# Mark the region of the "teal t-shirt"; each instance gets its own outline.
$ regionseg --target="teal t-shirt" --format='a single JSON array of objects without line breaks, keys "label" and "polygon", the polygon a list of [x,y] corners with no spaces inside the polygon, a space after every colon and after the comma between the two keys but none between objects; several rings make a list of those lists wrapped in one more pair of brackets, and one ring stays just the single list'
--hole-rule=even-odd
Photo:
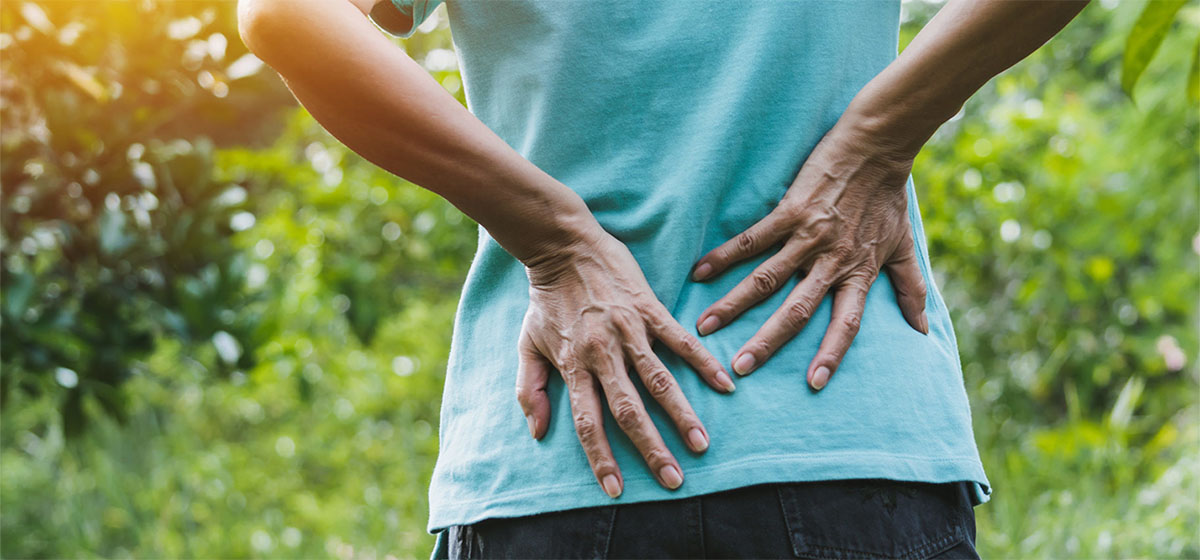
[{"label": "teal t-shirt", "polygon": [[[900,1],[556,0],[445,0],[469,109],[519,153],[579,194],[605,229],[628,246],[660,301],[694,335],[697,317],[769,256],[769,252],[732,268],[712,282],[696,283],[688,277],[696,259],[761,219],[777,203],[820,138],[835,123],[857,91],[897,56]],[[543,441],[532,440],[514,395],[518,336],[528,303],[528,281],[521,263],[504,251],[482,227],[456,315],[441,410],[440,448],[430,487],[429,531],[494,517],[522,516],[555,510],[686,497],[761,483],[854,478],[880,478],[929,482],[974,481],[978,503],[991,494],[974,440],[955,337],[945,304],[932,278],[911,176],[908,180],[909,212],[928,291],[929,335],[916,332],[902,317],[886,272],[870,289],[859,334],[827,388],[815,394],[807,388],[805,374],[829,322],[831,299],[827,297],[806,328],[727,396],[708,387],[682,359],[656,345],[660,358],[675,375],[712,438],[706,454],[691,453],[663,412],[636,382],[661,433],[682,466],[686,482],[675,492],[659,486],[632,444],[608,415],[605,427],[625,480],[624,494],[613,501],[598,486],[574,430],[571,411],[561,378],[551,381],[551,425]],[[780,305],[799,278],[792,278],[781,291],[701,341],[728,368],[732,357]],[[409,36],[442,0],[385,0],[371,12],[375,22],[394,35]]]}]

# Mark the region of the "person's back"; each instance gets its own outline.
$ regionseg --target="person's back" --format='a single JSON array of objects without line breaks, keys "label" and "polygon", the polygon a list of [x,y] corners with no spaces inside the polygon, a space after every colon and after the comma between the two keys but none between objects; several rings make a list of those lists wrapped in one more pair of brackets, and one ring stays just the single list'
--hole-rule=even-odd
[{"label": "person's back", "polygon": [[[448,199],[479,223],[479,245],[457,310],[441,416],[440,450],[430,489],[430,531],[452,529],[459,555],[547,555],[568,542],[567,528],[591,542],[569,555],[750,554],[760,535],[773,534],[768,555],[974,555],[973,505],[988,499],[991,491],[976,452],[951,319],[932,279],[910,169],[919,148],[983,83],[1036,48],[1076,15],[1083,4],[952,1],[897,58],[899,2],[808,2],[447,0],[469,113],[410,59],[364,28],[363,14],[394,35],[409,36],[441,0],[351,0],[359,14],[338,3],[317,3],[298,11],[287,0],[245,0],[238,18],[248,44],[283,75],[298,98],[329,131],[369,160]],[[748,377],[734,390],[722,362]],[[707,548],[703,536],[710,527],[718,535],[724,548]],[[610,547],[618,524],[632,548]],[[298,35],[311,50],[297,57],[292,44]],[[832,518],[869,519],[853,528]],[[757,523],[767,509],[783,516]],[[698,514],[706,499],[716,513]]]}]

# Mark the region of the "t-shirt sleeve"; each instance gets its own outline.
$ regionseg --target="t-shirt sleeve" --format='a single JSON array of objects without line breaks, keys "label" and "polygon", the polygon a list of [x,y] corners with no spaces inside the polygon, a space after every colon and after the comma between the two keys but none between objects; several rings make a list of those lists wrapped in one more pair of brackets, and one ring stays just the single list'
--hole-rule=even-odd
[{"label": "t-shirt sleeve", "polygon": [[404,38],[410,37],[421,23],[441,4],[444,0],[378,0],[370,12],[370,18],[381,28],[392,35]]}]

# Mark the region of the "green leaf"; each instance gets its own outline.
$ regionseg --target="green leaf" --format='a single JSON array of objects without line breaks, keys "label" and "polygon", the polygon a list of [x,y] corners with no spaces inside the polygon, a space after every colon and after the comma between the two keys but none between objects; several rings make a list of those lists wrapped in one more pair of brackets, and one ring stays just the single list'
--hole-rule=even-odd
[{"label": "green leaf", "polygon": [[1176,13],[1186,4],[1186,0],[1151,0],[1146,5],[1127,38],[1122,67],[1121,85],[1126,94],[1133,100],[1133,92],[1137,82],[1154,56],[1170,27]]}]

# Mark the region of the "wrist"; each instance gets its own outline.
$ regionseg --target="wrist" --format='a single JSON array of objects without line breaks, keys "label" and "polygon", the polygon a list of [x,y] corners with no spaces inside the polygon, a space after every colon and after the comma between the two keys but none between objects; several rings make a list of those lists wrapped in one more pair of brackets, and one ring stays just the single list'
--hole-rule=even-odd
[{"label": "wrist", "polygon": [[961,108],[961,103],[937,97],[932,91],[906,88],[901,84],[892,83],[886,71],[870,82],[853,98],[836,125],[867,138],[897,159],[913,159],[935,131]]},{"label": "wrist", "polygon": [[[882,189],[886,191],[905,192],[916,154],[928,136],[923,137],[911,125],[891,120],[888,115],[860,112],[851,106],[826,134],[814,152],[834,175],[861,175],[858,180],[837,182],[843,187],[851,189]],[[841,196],[831,192],[829,196]]]},{"label": "wrist", "polygon": [[522,235],[518,246],[511,253],[529,269],[543,268],[557,262],[570,259],[574,255],[585,253],[607,234],[580,199],[578,207],[565,208],[551,212],[546,216],[537,218]]},{"label": "wrist", "polygon": [[598,223],[592,220],[592,226],[582,222],[579,227],[566,232],[547,243],[541,245],[527,257],[519,260],[525,265],[525,272],[532,286],[551,286],[566,278],[579,277],[581,263],[602,260],[606,249],[606,242],[615,241]]},{"label": "wrist", "polygon": [[473,191],[471,196],[454,201],[461,211],[475,219],[502,248],[519,261],[528,266],[585,240],[592,239],[604,231],[581,197],[568,187],[543,174],[533,180],[499,181],[484,195]]}]

